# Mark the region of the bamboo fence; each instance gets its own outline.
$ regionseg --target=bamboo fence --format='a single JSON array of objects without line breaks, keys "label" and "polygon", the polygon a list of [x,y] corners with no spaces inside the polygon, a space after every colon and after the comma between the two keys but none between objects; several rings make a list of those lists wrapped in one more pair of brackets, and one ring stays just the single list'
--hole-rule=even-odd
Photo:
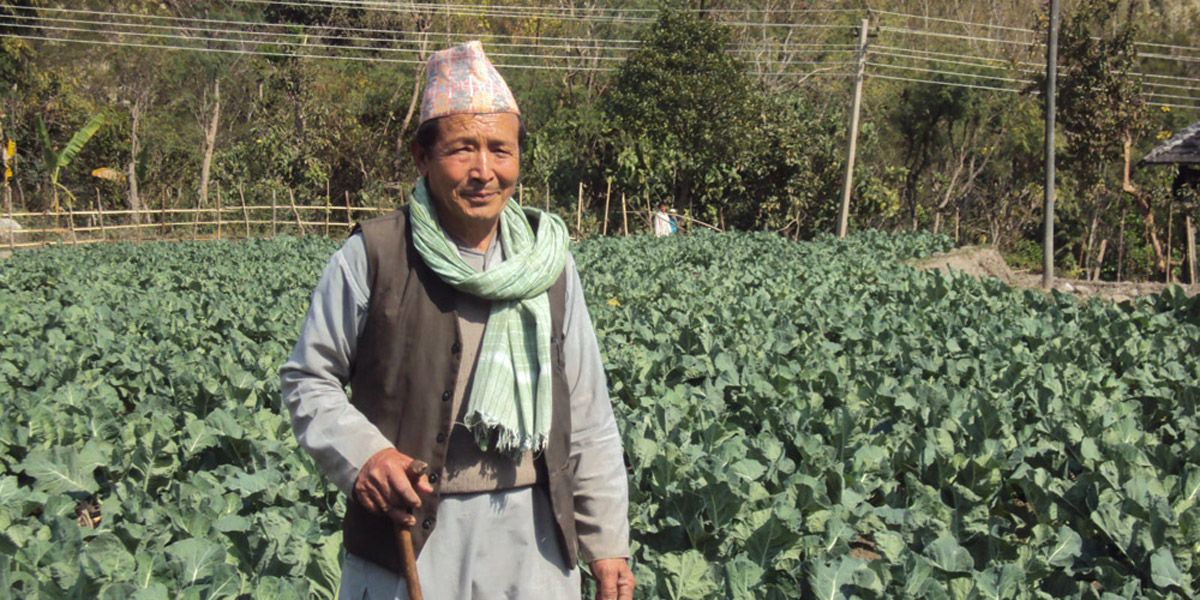
[{"label": "bamboo fence", "polygon": [[271,236],[297,228],[302,233],[323,232],[327,235],[347,232],[353,227],[355,216],[375,215],[391,211],[390,207],[357,206],[345,205],[304,206],[295,204],[294,196],[289,194],[289,203],[281,205],[220,205],[216,207],[186,208],[106,209],[98,203],[91,209],[54,212],[6,211],[0,215],[21,224],[22,230],[0,230],[0,249],[13,250],[58,245],[90,244],[111,241],[135,241],[143,239],[142,232],[150,232],[146,239],[159,241],[241,239]]},{"label": "bamboo fence", "polygon": [[[389,201],[383,206],[353,206],[348,191],[344,195],[344,205],[338,205],[327,190],[319,205],[297,205],[295,192],[289,189],[282,197],[273,191],[269,203],[246,204],[244,189],[239,186],[225,198],[220,187],[215,188],[213,206],[169,208],[164,194],[157,207],[150,206],[136,211],[129,209],[105,209],[99,195],[87,210],[62,210],[55,212],[14,211],[10,203],[1,208],[0,216],[22,225],[20,230],[0,230],[0,250],[16,250],[58,245],[79,245],[118,241],[191,241],[232,240],[274,236],[284,233],[344,235],[352,229],[356,219],[372,217],[395,209]],[[623,192],[618,212],[622,222],[621,235],[631,235],[630,216],[635,217],[648,230],[652,214],[649,206],[641,210],[628,206]],[[582,239],[584,185],[580,183],[576,208],[574,240]],[[604,195],[605,212],[600,230],[601,235],[608,234],[612,187]],[[680,214],[686,224],[719,230],[716,226]],[[237,198],[237,205],[227,200]]]}]

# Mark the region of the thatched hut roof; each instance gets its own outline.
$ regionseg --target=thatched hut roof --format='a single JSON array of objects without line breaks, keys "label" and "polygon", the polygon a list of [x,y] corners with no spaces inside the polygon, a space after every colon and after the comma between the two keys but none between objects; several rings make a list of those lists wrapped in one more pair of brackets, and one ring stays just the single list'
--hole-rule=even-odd
[{"label": "thatched hut roof", "polygon": [[1200,121],[1181,130],[1173,135],[1162,144],[1150,151],[1140,162],[1144,164],[1200,164]]}]

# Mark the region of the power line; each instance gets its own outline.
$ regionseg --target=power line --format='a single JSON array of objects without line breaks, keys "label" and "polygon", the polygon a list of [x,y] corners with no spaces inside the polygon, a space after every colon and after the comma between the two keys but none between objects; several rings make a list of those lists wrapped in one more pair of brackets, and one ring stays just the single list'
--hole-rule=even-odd
[{"label": "power line", "polygon": [[1173,108],[1187,109],[1200,111],[1200,105],[1195,106],[1191,105],[1172,104],[1168,103],[1147,102],[1146,105]]},{"label": "power line", "polygon": [[1134,44],[1139,46],[1156,47],[1183,50],[1195,52],[1200,52],[1200,47],[1192,46],[1186,46],[1169,44],[1150,42],[1134,42]]},{"label": "power line", "polygon": [[[0,19],[8,18],[15,19],[83,24],[90,25],[144,28],[174,31],[188,31],[205,34],[258,35],[272,37],[283,37],[296,38],[297,34],[274,32],[255,32],[230,29],[167,25],[160,25],[47,17],[21,16],[0,17]],[[491,41],[488,45],[520,48],[539,49],[578,49],[624,51],[638,49],[633,47],[591,46],[582,47],[574,45],[517,43]],[[11,26],[38,29],[85,31],[100,34],[131,35],[146,35],[152,37],[163,37],[163,35],[126,31],[105,31],[93,29],[76,29],[50,26],[24,25],[12,23]],[[345,41],[415,43],[418,40],[402,40],[394,38],[383,38],[352,36],[320,35],[321,38]],[[391,51],[411,51],[406,49],[370,47],[351,47],[335,44],[325,44],[314,42],[299,45],[325,48]],[[209,37],[200,39],[223,41],[234,41],[250,43],[264,43],[288,45],[288,42],[282,42],[248,39],[231,40]],[[168,36],[173,38],[192,39],[187,36]],[[428,32],[435,37],[441,32]]]},{"label": "power line", "polygon": [[645,24],[653,22],[652,18],[638,17],[610,17],[565,15],[563,9],[540,7],[524,7],[530,9],[522,11],[519,7],[507,6],[503,8],[484,6],[456,5],[450,4],[441,5],[419,4],[399,5],[394,3],[372,2],[356,2],[348,3],[331,0],[236,0],[240,3],[308,8],[350,8],[370,11],[403,14],[441,14],[459,16],[482,16],[500,18],[545,18],[574,21],[602,22],[626,24]]},{"label": "power line", "polygon": [[914,67],[867,61],[868,66],[914,71],[925,73],[945,75],[949,76],[985,79],[1010,83],[1017,83],[1030,84],[1034,83],[1033,81],[1016,79],[1005,77],[993,76],[951,71],[947,71],[918,67]]},{"label": "power line", "polygon": [[[1005,65],[983,64],[960,60],[912,55],[895,52],[877,52],[872,50],[868,53],[872,56],[881,56],[893,58],[902,58],[917,61],[935,62],[945,64],[954,64],[964,66],[986,69],[1001,70],[1011,70],[1011,65]],[[1031,70],[1017,69],[1021,72],[1037,72]]]},{"label": "power line", "polygon": [[957,34],[918,30],[887,26],[880,26],[880,31],[892,32],[913,35],[919,35],[963,40],[1026,46],[1028,42],[1001,39]]},{"label": "power line", "polygon": [[[1031,64],[1017,61],[1002,65],[998,63],[1003,60],[995,58],[980,58],[961,56],[962,60],[946,59],[913,55],[900,52],[880,52],[876,49],[900,49],[888,46],[872,46],[869,53],[873,56],[881,56],[893,58],[903,58],[916,61],[926,61],[989,69],[1013,69],[1013,65]],[[1150,78],[1158,78],[1200,84],[1200,79],[1192,78],[1134,72],[1129,75]],[[1144,81],[1144,85],[1179,89],[1200,90],[1200,87]],[[1023,68],[1014,68],[1017,72],[1031,74],[1041,74],[1043,69]],[[940,53],[922,52],[939,56],[960,56],[948,53]],[[986,61],[994,64],[984,64],[969,62],[973,61]],[[907,50],[904,52],[920,52],[915,50]]]},{"label": "power line", "polygon": [[1200,102],[1200,97],[1171,94],[1166,94],[1155,92],[1144,92],[1143,95],[1147,97],[1167,98],[1197,101]]},{"label": "power line", "polygon": [[958,87],[1018,93],[1020,90],[1009,88],[972,84],[911,78],[887,75],[876,73],[866,73],[867,77],[908,82],[913,82],[954,87]]},{"label": "power line", "polygon": [[[287,23],[274,23],[208,18],[196,18],[76,9],[52,8],[48,7],[35,9],[9,5],[0,5],[0,8],[31,10],[51,12],[85,14],[104,17],[139,18],[180,22],[233,25],[241,27],[263,27],[325,31],[331,29],[369,33],[376,33],[397,35],[423,35],[431,32],[340,26],[325,26]],[[534,36],[504,33],[503,37],[516,39],[591,42],[596,40],[592,38],[559,37],[553,36]],[[464,38],[491,37],[499,35],[492,33],[485,34],[445,32],[435,32],[430,34]],[[635,39],[625,39],[603,38],[605,42],[637,45],[642,42]],[[316,35],[328,35],[323,32]]]},{"label": "power line", "polygon": [[[960,53],[941,52],[900,47],[877,44],[872,44],[869,50],[873,52],[875,49],[879,49],[928,55],[952,58],[969,58]],[[981,60],[1001,62],[1022,66],[1043,67],[1041,63],[1022,61],[1013,61],[1002,57],[982,56],[970,57],[973,60]]]},{"label": "power line", "polygon": [[[479,34],[429,31],[405,31],[352,27],[270,23],[219,19],[205,19],[123,13],[118,12],[71,9],[46,8],[41,10],[52,12],[82,14],[108,18],[137,19],[149,19],[202,24],[208,27],[187,27],[180,25],[169,25],[76,19],[69,19],[15,15],[10,18],[97,25],[192,31],[196,32],[247,35],[251,33],[245,27],[286,28],[292,30],[287,32],[267,31],[255,32],[260,35],[282,37],[295,37],[297,28],[307,31],[316,31],[313,35],[333,40],[380,42],[412,42],[398,39],[396,35],[473,38],[498,36],[494,33]],[[641,42],[637,40],[514,35],[498,35],[506,38],[534,40],[534,43],[519,44],[514,42],[488,41],[489,45],[519,48],[553,48],[574,49],[574,45],[544,44],[542,40],[577,42],[586,45],[587,49],[617,51],[636,50]],[[759,42],[759,44],[788,51],[802,52],[791,48],[800,47],[820,47],[832,49],[854,49],[855,44],[829,44],[774,42]],[[389,34],[384,38],[350,35],[340,35],[329,33],[331,29],[372,33]],[[601,46],[598,42],[633,44],[629,46]],[[756,50],[733,48],[733,53],[752,53]],[[236,30],[213,27],[214,24],[237,26]],[[23,8],[1,4],[0,8]]]},{"label": "power line", "polygon": [[1137,55],[1140,58],[1152,58],[1185,62],[1191,62],[1200,63],[1200,57],[1173,56],[1154,53],[1138,52]]},{"label": "power line", "polygon": [[871,12],[883,15],[887,15],[905,18],[918,19],[929,21],[966,25],[968,26],[1013,31],[1029,34],[1034,34],[1034,29],[972,22],[939,17],[934,17],[904,13],[880,10],[872,10]]},{"label": "power line", "polygon": [[[653,23],[655,19],[640,17],[620,17],[578,16],[565,14],[563,9],[555,7],[518,7],[508,6],[502,8],[456,5],[434,5],[437,9],[429,10],[427,14],[441,13],[446,15],[528,19],[535,18],[615,24],[636,24],[641,25]],[[368,2],[364,0],[353,0],[346,2],[339,0],[236,0],[241,3],[296,7],[323,8],[348,7],[379,12],[388,12],[402,14],[423,14],[420,10],[406,6],[383,2]],[[843,25],[804,23],[760,23],[729,21],[722,21],[728,26],[792,29],[852,29],[852,25]]]},{"label": "power line", "polygon": [[[1032,28],[1027,28],[974,22],[938,17],[927,16],[881,10],[870,11],[882,15],[888,15],[906,18],[963,25],[967,26],[1002,30],[1033,34],[1038,33]],[[1135,41],[1134,45],[1140,46],[1155,47],[1200,52],[1200,47],[1139,41]],[[1031,40],[1032,43],[1038,40]]]},{"label": "power line", "polygon": [[[358,46],[350,47],[331,44],[244,39],[212,37],[194,38],[188,36],[139,32],[115,31],[102,31],[84,28],[40,25],[30,25],[19,23],[7,23],[11,27],[50,31],[65,33],[83,33],[95,35],[135,36],[171,40],[198,41],[245,44],[256,46],[279,46],[303,48],[321,48],[345,51],[350,50],[416,54],[420,55],[420,49],[411,48],[367,47]],[[621,57],[599,56],[588,57],[540,54],[534,55],[497,52],[490,52],[489,56],[494,57],[523,59],[528,58],[536,59],[620,61],[625,59]],[[319,57],[324,55],[314,55]]]}]

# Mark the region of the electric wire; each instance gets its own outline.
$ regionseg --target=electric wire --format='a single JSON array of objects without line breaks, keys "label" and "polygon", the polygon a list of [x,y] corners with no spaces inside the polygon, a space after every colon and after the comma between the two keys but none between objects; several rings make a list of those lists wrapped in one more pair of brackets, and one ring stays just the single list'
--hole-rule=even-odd
[{"label": "electric wire", "polygon": [[1017,79],[1005,77],[950,71],[890,64],[867,61],[868,66],[914,71],[924,73],[945,75],[949,76],[973,78],[984,79],[1009,83],[1016,83],[1031,84],[1035,83],[1034,81]]},{"label": "electric wire", "polygon": [[[543,40],[587,43],[588,50],[606,50],[613,51],[636,50],[640,45],[641,41],[625,39],[514,35],[489,33],[468,33],[425,31],[409,31],[351,27],[253,22],[221,19],[204,19],[155,15],[141,15],[108,11],[51,8],[37,9],[0,4],[0,8],[39,10],[61,13],[83,14],[111,18],[138,18],[205,24],[211,27],[189,27],[109,21],[40,17],[44,21],[67,22],[155,29],[183,30],[208,33],[234,33],[238,35],[248,35],[252,32],[243,29],[248,26],[292,29],[286,32],[264,31],[254,33],[267,36],[295,36],[297,28],[307,31],[315,31],[314,35],[333,40],[382,42],[411,41],[396,39],[396,35],[473,38],[488,37],[501,37],[533,40],[537,43],[520,44],[513,42],[487,41],[492,46],[539,48],[557,47],[569,49],[573,46],[540,43]],[[834,49],[856,49],[856,44],[803,43],[756,41],[755,46],[763,46],[790,50],[796,47],[816,47]],[[359,36],[337,35],[328,32],[334,30],[389,34],[386,38]],[[214,24],[235,25],[240,29],[233,30],[210,26]],[[595,43],[601,42],[631,45],[625,46],[600,46]],[[31,16],[12,15],[17,19],[37,19]],[[755,51],[735,48],[734,53],[747,53]]]},{"label": "electric wire", "polygon": [[[76,9],[45,7],[34,8],[0,4],[0,8],[66,13],[86,14],[105,17],[135,18],[198,23],[213,23],[225,25],[295,29],[324,31],[330,29],[368,33],[411,35],[430,34],[464,38],[479,37],[485,34],[469,33],[412,31],[372,28],[352,27],[260,22],[225,19],[184,17]],[[503,34],[505,38],[520,39],[588,42],[593,40],[589,38],[520,35],[516,34]],[[639,45],[641,40],[632,39],[603,38],[606,42],[613,43]],[[494,36],[499,34],[486,34],[488,36]]]},{"label": "electric wire", "polygon": [[1021,90],[1009,88],[982,85],[932,80],[913,78],[895,76],[876,73],[867,73],[864,77],[871,78],[878,78],[890,80],[938,85],[953,87],[958,87],[998,91],[1017,93]]},{"label": "electric wire", "polygon": [[[369,51],[414,54],[420,55],[422,50],[415,48],[361,47],[349,47],[333,44],[279,41],[210,37],[195,38],[179,35],[118,31],[102,31],[91,29],[59,26],[29,25],[21,23],[8,23],[10,27],[69,33],[84,33],[99,35],[136,36],[170,40],[197,41],[244,44],[256,46],[278,46],[304,48],[321,48],[339,50]],[[598,56],[573,56],[538,54],[534,55],[500,52],[489,52],[489,56],[502,58],[576,60],[623,61],[624,57]]]},{"label": "electric wire", "polygon": [[[654,18],[644,17],[609,17],[579,16],[563,14],[563,9],[555,7],[518,7],[508,6],[502,9],[491,7],[462,7],[462,5],[439,5],[427,14],[436,14],[440,12],[457,16],[480,16],[484,17],[525,19],[536,18],[600,23],[642,25],[654,22]],[[404,14],[421,14],[415,8],[389,3],[357,1],[350,3],[333,0],[236,0],[241,3],[252,4],[315,8],[351,7],[357,9]],[[765,23],[730,21],[722,21],[724,25],[746,27],[793,29],[852,29],[853,25],[818,24],[814,23]]]},{"label": "electric wire", "polygon": [[882,15],[896,16],[906,18],[965,25],[969,26],[1019,32],[1030,34],[1034,33],[1033,29],[1027,28],[972,22],[952,19],[941,17],[934,17],[882,10],[872,10],[871,12]]},{"label": "electric wire", "polygon": [[[216,48],[187,45],[150,44],[123,41],[117,42],[106,40],[83,40],[60,37],[0,34],[4,37],[16,37],[46,41],[178,50],[196,50],[206,52],[317,59],[328,58],[339,60],[420,64],[421,60],[389,57],[335,54],[317,54],[229,48]],[[11,23],[12,27],[104,35],[159,37],[163,39],[259,45],[298,46],[304,48],[329,48],[339,51],[418,52],[410,49],[279,42],[247,39],[197,38],[180,35],[158,35],[141,32],[113,31],[46,26],[40,27]],[[882,56],[982,68],[998,69],[1005,68],[994,64],[980,64],[957,60],[942,60],[909,55],[904,53],[917,53],[929,56],[946,56],[986,62],[1010,62],[994,57],[973,57],[965,55],[878,45],[871,48],[895,50],[891,52],[872,52]],[[196,19],[74,9],[31,9],[4,4],[1,8],[16,8],[108,16],[160,19],[209,24],[218,23],[246,25],[244,21],[212,19]],[[1027,80],[872,62],[871,66],[961,77],[987,79],[1012,83],[1033,83]],[[776,47],[786,48],[795,53],[845,52],[855,48],[857,44],[797,44],[779,43]],[[873,73],[871,76],[887,79],[1005,91],[1017,91],[1012,89],[961,83],[909,78]],[[136,28],[177,29],[182,28],[146,24],[45,18],[54,22],[69,22],[110,27],[116,25]],[[502,58],[587,60],[622,60],[615,57],[591,57],[495,53]],[[504,64],[501,67],[577,71],[612,71],[616,69],[604,67],[576,67],[552,65],[536,65]],[[373,38],[358,36],[332,36],[322,33],[322,37],[347,41],[402,42],[393,38]],[[752,75],[796,75],[800,76],[823,75],[847,76],[847,73],[814,72],[810,73],[753,71]],[[491,44],[515,48],[571,48],[562,45],[489,42]],[[934,34],[943,37],[982,41],[1013,42],[991,38],[904,30],[903,32]],[[1190,83],[1200,83],[1197,79],[1177,76],[1147,73],[1133,73],[1134,75]],[[247,35],[246,31],[215,28],[194,28],[183,28],[196,32]],[[1193,86],[1146,81],[1146,85],[1157,87],[1191,91],[1200,89]],[[1150,97],[1198,100],[1194,97],[1148,91],[1143,94]],[[600,41],[615,43],[641,43],[634,40],[619,40],[572,38],[561,37],[557,40],[578,40],[593,43]],[[248,23],[266,27],[298,27],[324,30],[329,28],[317,26],[263,23]],[[843,66],[854,63],[821,61],[795,61],[791,64]],[[414,34],[478,37],[474,34],[428,32],[406,32]],[[626,51],[635,47],[593,46],[584,49],[595,50]],[[1144,53],[1150,57],[1174,60],[1200,60],[1200,58],[1167,56]],[[396,33],[390,30],[336,27],[332,29]],[[516,39],[552,39],[548,36],[510,36]],[[285,36],[294,34],[274,32],[252,32],[263,35]],[[751,53],[760,53],[764,50],[743,48],[738,50]],[[256,0],[260,2],[296,4],[279,0]],[[1193,108],[1186,105],[1147,103],[1157,105]],[[816,48],[803,50],[792,46]],[[1015,64],[1037,65],[1018,61]],[[1162,43],[1162,47],[1178,47]],[[30,18],[10,15],[9,18]],[[1191,47],[1177,46],[1183,50]],[[886,26],[886,30],[898,30]]]},{"label": "electric wire", "polygon": [[[107,29],[103,30],[74,28],[48,25],[34,26],[12,23],[12,27],[104,35],[141,35],[163,39],[198,40],[229,43],[268,44],[276,45],[324,48],[340,51],[354,50],[388,52],[422,52],[418,49],[393,47],[359,46],[350,46],[317,42],[303,42],[271,41],[241,38],[223,38],[216,35],[263,35],[273,37],[297,37],[293,34],[274,32],[247,32],[242,30],[128,23],[100,22],[84,19],[72,19],[15,15],[6,17],[0,15],[0,24],[4,18],[81,24],[155,29],[173,31],[187,31],[208,35],[195,38],[183,35],[153,34],[142,32]],[[518,43],[489,41],[489,45],[510,48],[530,50],[533,54],[490,53],[491,56],[510,57],[562,58],[540,53],[541,50],[552,49],[590,51],[615,51],[619,52],[638,49],[593,45],[579,46],[575,45]],[[334,36],[322,35],[321,38],[347,41],[380,42],[394,42],[414,45],[417,40],[400,40],[392,38],[371,38],[359,36]],[[821,44],[809,44],[819,48],[785,48],[780,51],[797,54],[833,54],[841,52],[850,52],[850,48],[840,49],[820,48]],[[771,46],[761,50],[746,48],[736,48],[730,51],[736,54],[754,54],[764,51],[776,51]],[[598,56],[579,56],[573,58],[607,60],[624,60],[624,57]]]}]

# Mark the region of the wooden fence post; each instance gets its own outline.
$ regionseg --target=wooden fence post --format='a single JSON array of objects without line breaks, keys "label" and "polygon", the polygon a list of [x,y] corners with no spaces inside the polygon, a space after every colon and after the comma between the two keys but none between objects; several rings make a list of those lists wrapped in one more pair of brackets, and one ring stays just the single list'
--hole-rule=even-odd
[{"label": "wooden fence post", "polygon": [[302,222],[295,202],[293,190],[289,186],[289,198],[290,204],[298,226],[299,227],[301,236],[306,235],[306,231]]},{"label": "wooden fence post", "polygon": [[276,206],[276,191],[272,189],[271,200],[271,215],[272,237],[276,237],[277,233]]},{"label": "wooden fence post", "polygon": [[344,190],[344,196],[346,208],[346,225],[348,231],[353,230],[353,224],[351,214],[351,205],[348,190]]}]

